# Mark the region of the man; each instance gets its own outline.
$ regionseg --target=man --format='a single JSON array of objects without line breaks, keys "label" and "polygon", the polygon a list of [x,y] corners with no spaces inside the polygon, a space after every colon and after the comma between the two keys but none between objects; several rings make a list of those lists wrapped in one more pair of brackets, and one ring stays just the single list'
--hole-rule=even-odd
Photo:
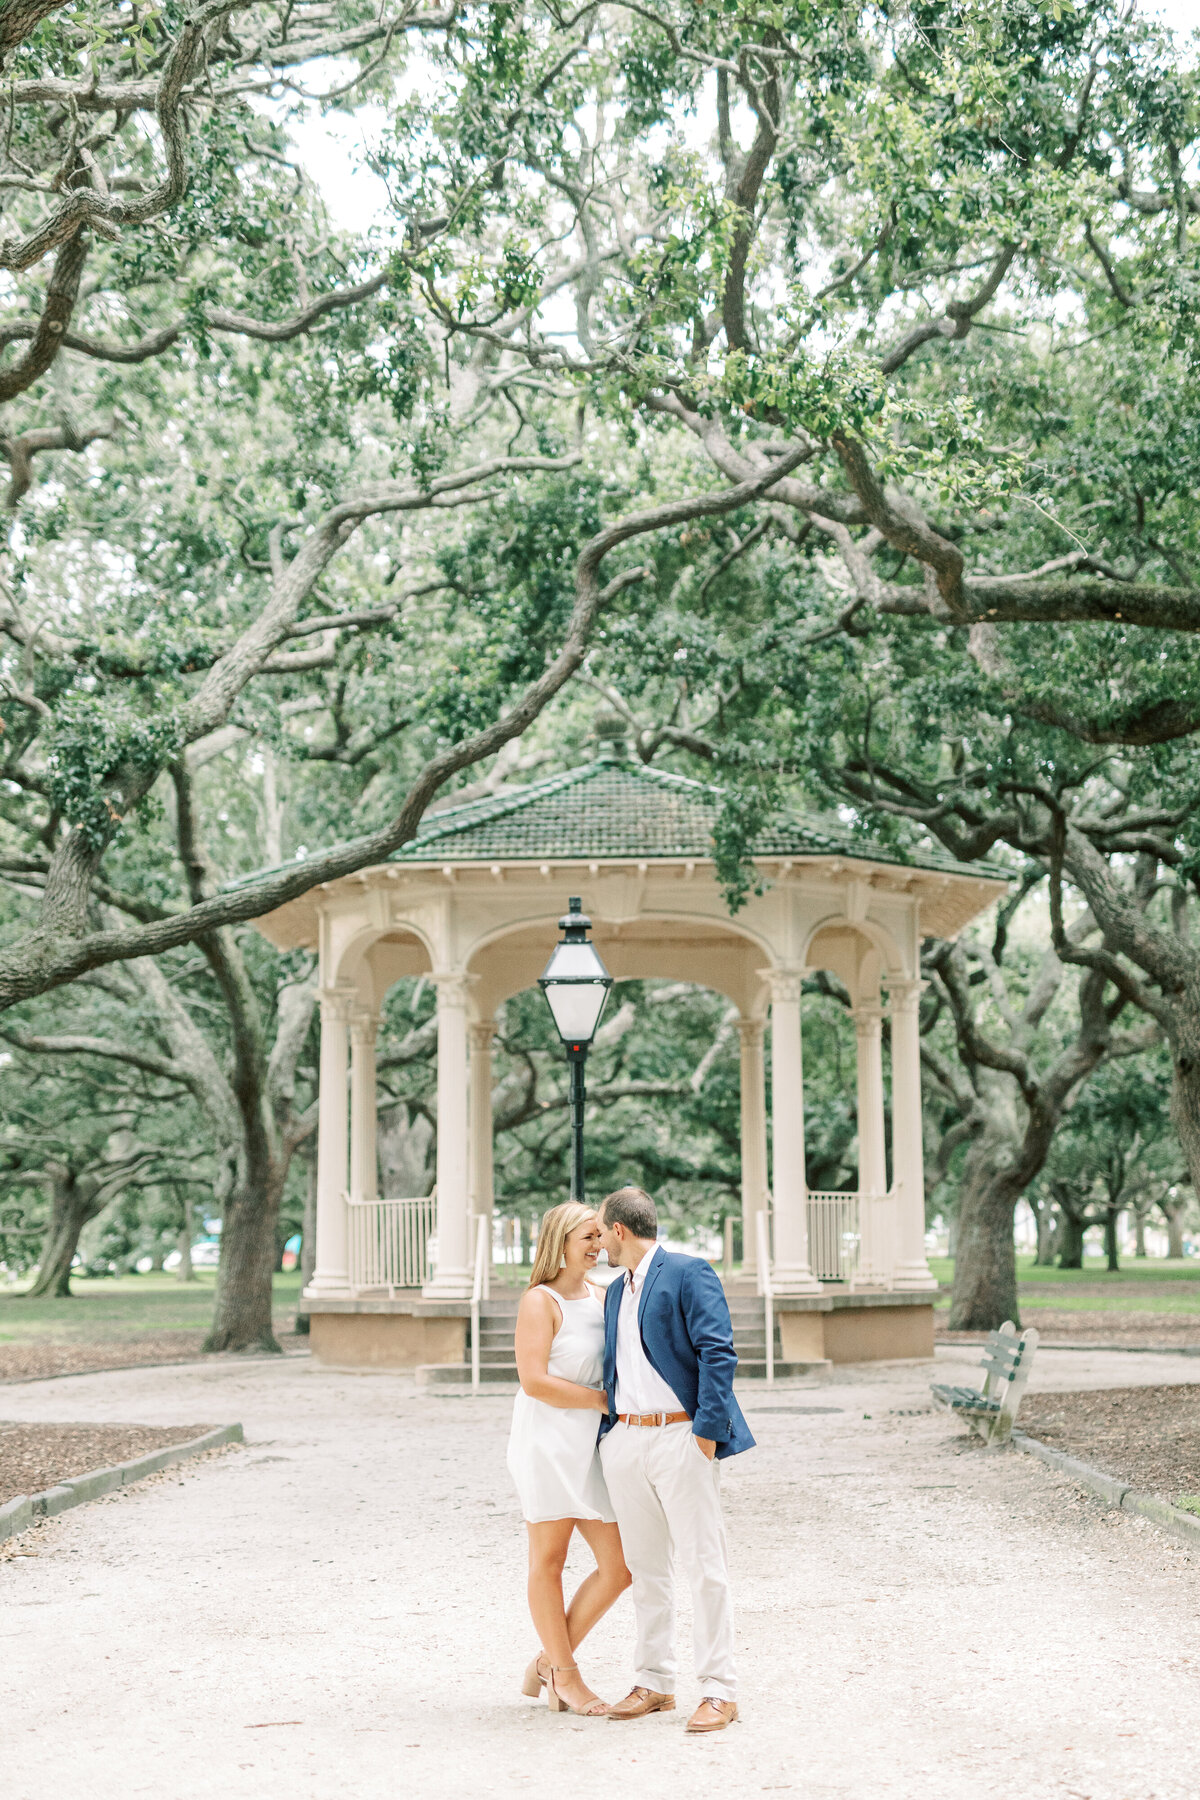
[{"label": "man", "polygon": [[635,1685],[629,1695],[609,1710],[609,1719],[625,1720],[674,1709],[676,1668],[672,1550],[692,1589],[695,1667],[702,1698],[686,1729],[697,1733],[721,1730],[737,1718],[731,1597],[719,1491],[719,1460],[753,1446],[754,1442],[731,1390],[737,1361],[728,1306],[719,1280],[708,1262],[658,1248],[656,1207],[644,1189],[626,1186],[605,1198],[598,1215],[609,1261],[623,1271],[606,1294],[604,1378],[610,1409],[600,1428],[601,1461],[632,1577],[637,1633]]}]

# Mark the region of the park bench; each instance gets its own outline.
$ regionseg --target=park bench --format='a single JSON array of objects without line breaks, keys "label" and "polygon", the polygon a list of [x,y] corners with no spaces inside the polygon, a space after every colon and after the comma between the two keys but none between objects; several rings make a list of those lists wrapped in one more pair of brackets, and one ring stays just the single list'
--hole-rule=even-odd
[{"label": "park bench", "polygon": [[931,1384],[931,1392],[936,1403],[965,1417],[971,1427],[990,1445],[1002,1445],[1009,1442],[1017,1413],[1030,1373],[1038,1339],[1037,1330],[1029,1329],[1019,1334],[1012,1321],[1006,1321],[999,1329],[989,1334],[985,1354],[980,1366],[986,1371],[982,1389],[946,1384]]}]

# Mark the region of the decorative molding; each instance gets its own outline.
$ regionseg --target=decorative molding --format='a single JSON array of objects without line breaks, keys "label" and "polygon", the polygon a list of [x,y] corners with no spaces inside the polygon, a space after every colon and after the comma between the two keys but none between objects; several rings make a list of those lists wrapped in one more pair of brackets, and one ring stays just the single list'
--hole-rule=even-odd
[{"label": "decorative molding", "polygon": [[588,906],[594,918],[606,924],[625,924],[633,921],[641,915],[646,884],[645,872],[647,865],[641,864],[636,874],[617,872],[600,874],[598,865],[590,864],[586,891]]},{"label": "decorative molding", "polygon": [[462,971],[434,970],[428,977],[436,986],[438,1010],[445,1008],[466,1009],[468,989],[480,977]]},{"label": "decorative molding", "polygon": [[491,1055],[496,1029],[496,1021],[492,1019],[472,1022],[468,1025],[468,1036],[470,1048],[473,1055]]},{"label": "decorative molding", "polygon": [[890,1010],[893,1017],[909,1012],[916,1012],[921,995],[929,985],[928,981],[915,977],[901,977],[885,976]]},{"label": "decorative molding", "polygon": [[334,986],[320,988],[318,992],[322,1024],[347,1024],[358,999],[357,991],[350,987]]},{"label": "decorative molding", "polygon": [[869,881],[859,878],[855,878],[848,881],[846,889],[845,910],[846,921],[852,925],[861,925],[866,919],[872,895]]},{"label": "decorative molding", "polygon": [[351,1045],[357,1047],[375,1048],[380,1023],[379,1014],[364,1009],[351,1012],[349,1023]]},{"label": "decorative molding", "polygon": [[862,1039],[880,1035],[883,1020],[886,1015],[884,1006],[879,1002],[864,1002],[852,1008],[850,1016],[854,1020],[857,1035]]},{"label": "decorative molding", "polygon": [[756,971],[770,988],[772,1004],[800,1002],[804,977],[810,972],[807,968],[792,968],[777,967]]},{"label": "decorative molding", "polygon": [[740,1018],[737,1022],[738,1035],[743,1049],[762,1049],[765,1037],[765,1024],[764,1020]]}]

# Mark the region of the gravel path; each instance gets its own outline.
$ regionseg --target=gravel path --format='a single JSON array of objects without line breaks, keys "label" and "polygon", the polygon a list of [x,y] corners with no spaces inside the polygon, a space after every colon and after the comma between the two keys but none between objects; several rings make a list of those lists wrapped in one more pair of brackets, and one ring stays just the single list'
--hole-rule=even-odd
[{"label": "gravel path", "polygon": [[[736,1800],[767,1793],[909,1800],[1192,1800],[1196,1790],[1193,1717],[1200,1658],[1200,1558],[1141,1520],[1107,1512],[1033,1459],[977,1449],[945,1415],[928,1411],[928,1367],[841,1371],[833,1379],[745,1395],[760,1447],[728,1467],[725,1492],[738,1595],[744,1723],[711,1739],[688,1740],[681,1730],[695,1690],[683,1681],[680,1712],[625,1726],[555,1717],[516,1691],[532,1642],[524,1611],[521,1524],[502,1464],[510,1400],[422,1395],[403,1376],[347,1376],[294,1360],[93,1374],[4,1392],[7,1417],[163,1424],[190,1417],[244,1422],[247,1445],[45,1522],[0,1558],[5,1800],[84,1792],[92,1800],[312,1800],[548,1794],[578,1800],[682,1800],[702,1789]],[[1193,1381],[1195,1358],[1053,1351],[1038,1360],[1034,1385],[1045,1391]],[[628,1686],[631,1618],[624,1600],[596,1632],[583,1665],[601,1694],[615,1698]],[[947,1378],[962,1379],[979,1350],[957,1345],[938,1353]]]}]

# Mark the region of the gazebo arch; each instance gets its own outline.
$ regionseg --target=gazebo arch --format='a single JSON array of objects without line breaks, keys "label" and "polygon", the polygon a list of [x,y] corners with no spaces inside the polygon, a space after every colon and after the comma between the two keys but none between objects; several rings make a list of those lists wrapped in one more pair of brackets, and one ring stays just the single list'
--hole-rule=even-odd
[{"label": "gazebo arch", "polygon": [[[748,1271],[755,1271],[758,1214],[768,1208],[772,1243],[771,1285],[795,1344],[812,1349],[817,1315],[850,1303],[923,1307],[931,1336],[933,1279],[925,1261],[918,1002],[921,937],[953,935],[1003,890],[1003,879],[933,853],[906,860],[862,843],[827,822],[780,817],[752,845],[757,888],[736,916],[730,915],[711,856],[721,790],[634,763],[610,739],[590,763],[528,786],[427,815],[416,837],[387,863],[323,887],[259,921],[271,941],[320,951],[322,1034],[316,1269],[306,1293],[316,1353],[347,1361],[462,1363],[470,1295],[473,1222],[491,1213],[491,1059],[495,1009],[541,973],[569,893],[581,894],[602,956],[617,979],[667,977],[714,988],[736,1004],[741,1045],[743,1240]],[[376,1202],[374,1039],[381,1002],[395,979],[419,972],[437,988],[437,1259],[419,1291],[367,1293],[354,1279],[347,1250],[347,1212]],[[802,978],[817,967],[833,970],[848,989],[856,1028],[860,1174],[857,1194],[811,1195],[805,1181],[801,1020]],[[887,1179],[881,1043],[885,1003],[892,1022],[892,1180]],[[831,1266],[829,1244],[848,1237],[861,1247],[853,1270]],[[769,1014],[772,1037],[772,1131],[764,1090],[764,1032]],[[916,1313],[895,1342],[874,1354],[911,1354]]]}]

